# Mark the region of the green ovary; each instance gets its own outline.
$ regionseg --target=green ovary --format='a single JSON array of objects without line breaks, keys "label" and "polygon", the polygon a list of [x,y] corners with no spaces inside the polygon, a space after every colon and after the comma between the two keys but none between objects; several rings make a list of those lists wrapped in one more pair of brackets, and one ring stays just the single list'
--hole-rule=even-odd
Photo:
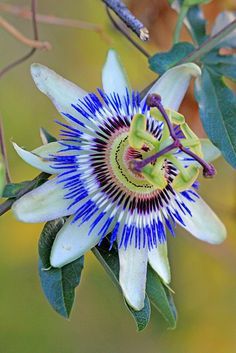
[{"label": "green ovary", "polygon": [[130,147],[128,139],[128,132],[124,132],[115,138],[111,146],[109,156],[109,160],[112,171],[114,176],[117,180],[128,192],[141,194],[145,195],[151,193],[157,189],[154,185],[150,183],[140,174],[135,174],[129,167],[129,161],[138,157],[133,157],[132,154],[140,154],[140,152],[136,151]]}]

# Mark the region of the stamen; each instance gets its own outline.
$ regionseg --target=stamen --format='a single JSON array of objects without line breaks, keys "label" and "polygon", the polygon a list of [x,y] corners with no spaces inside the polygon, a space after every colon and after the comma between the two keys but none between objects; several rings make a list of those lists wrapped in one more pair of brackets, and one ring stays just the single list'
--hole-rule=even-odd
[{"label": "stamen", "polygon": [[142,170],[147,164],[155,162],[157,158],[167,153],[176,148],[179,148],[181,151],[190,156],[198,162],[203,168],[203,176],[207,178],[213,177],[217,173],[213,165],[209,164],[196,154],[189,149],[185,148],[180,141],[176,134],[174,127],[171,122],[161,102],[161,96],[157,94],[150,94],[147,98],[146,102],[148,106],[153,108],[157,108],[163,117],[166,123],[169,130],[170,137],[173,139],[173,143],[166,147],[162,150],[147,158],[140,161],[132,161],[132,166],[137,172],[141,172]]},{"label": "stamen", "polygon": [[175,148],[180,146],[176,146],[175,142],[170,145],[166,147],[162,150],[153,155],[148,157],[148,158],[141,160],[135,160],[135,159],[130,162],[130,167],[135,171],[140,173],[142,170],[147,164],[155,162],[158,158],[165,154],[166,154]]}]

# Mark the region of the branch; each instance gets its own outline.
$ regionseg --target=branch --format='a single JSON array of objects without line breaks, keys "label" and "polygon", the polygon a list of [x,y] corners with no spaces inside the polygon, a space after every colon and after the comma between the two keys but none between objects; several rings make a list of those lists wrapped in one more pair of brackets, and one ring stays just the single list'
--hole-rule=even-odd
[{"label": "branch", "polygon": [[13,36],[15,38],[23,44],[32,48],[39,49],[44,49],[48,50],[51,49],[51,46],[49,42],[43,42],[36,40],[29,39],[29,38],[25,36],[20,32],[12,25],[7,21],[0,16],[0,26]]},{"label": "branch", "polygon": [[147,41],[149,38],[149,32],[147,28],[135,17],[123,3],[121,0],[102,0],[107,6],[108,8],[112,9],[121,20],[143,41]]},{"label": "branch", "polygon": [[[22,57],[11,63],[1,70],[0,71],[0,78],[9,71],[13,68],[25,61],[29,58],[35,53],[36,49],[37,48],[32,48],[27,54]],[[34,36],[34,40],[37,41],[38,41],[38,34],[36,16],[36,0],[31,0],[32,19],[32,24]]]},{"label": "branch", "polygon": [[[93,31],[100,35],[102,39],[106,41],[109,44],[111,44],[111,40],[107,34],[106,34],[104,29],[101,25],[88,22],[75,19],[66,18],[62,18],[51,15],[46,15],[36,13],[36,19],[37,23],[42,23],[51,25],[55,25],[67,27],[76,28]],[[0,11],[2,11],[23,19],[28,20],[32,20],[32,11],[26,7],[4,3],[0,3]]]}]

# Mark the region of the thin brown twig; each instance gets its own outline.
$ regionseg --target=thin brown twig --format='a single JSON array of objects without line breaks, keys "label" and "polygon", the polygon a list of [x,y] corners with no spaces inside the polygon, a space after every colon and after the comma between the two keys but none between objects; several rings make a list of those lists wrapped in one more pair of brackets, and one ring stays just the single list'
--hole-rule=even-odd
[{"label": "thin brown twig", "polygon": [[0,27],[1,27],[14,37],[16,39],[20,42],[27,46],[31,48],[40,49],[44,49],[48,50],[51,49],[51,44],[48,42],[43,42],[36,40],[31,39],[27,37],[18,30],[11,24],[2,17],[0,15]]},{"label": "thin brown twig", "polygon": [[[74,28],[78,28],[84,30],[90,30],[96,32],[104,40],[110,45],[112,41],[111,38],[106,34],[104,29],[102,25],[97,24],[88,22],[75,19],[65,18],[61,18],[56,16],[50,15],[41,14],[37,13],[36,18],[37,23],[42,23],[51,25],[55,25]],[[32,11],[26,7],[21,6],[12,4],[0,3],[0,11],[28,20],[32,20]]]},{"label": "thin brown twig", "polygon": [[[0,71],[0,78],[5,74],[12,69],[25,61],[29,58],[35,53],[36,49],[37,48],[32,48],[29,52],[22,57],[9,64],[4,68],[1,70]],[[33,32],[33,36],[35,41],[38,41],[38,34],[36,16],[36,1],[38,0],[31,0],[32,19]]]},{"label": "thin brown twig", "polygon": [[0,118],[0,151],[4,162],[5,170],[6,179],[7,183],[10,183],[11,181],[9,169],[9,164],[8,164],[6,148],[5,143],[4,134],[3,123],[1,117]]},{"label": "thin brown twig", "polygon": [[[19,59],[11,63],[1,70],[0,71],[0,78],[6,73],[19,64],[23,62],[33,55],[37,48],[33,47],[28,53]],[[0,131],[1,137],[0,135],[1,150],[3,157],[6,170],[6,180],[7,182],[11,182],[8,163],[6,150],[4,141],[3,128],[2,123],[1,126]],[[38,41],[38,34],[36,18],[36,0],[32,0],[31,4],[32,14],[32,22],[34,38],[34,41]],[[7,211],[12,204],[11,201],[7,200],[5,206]]]},{"label": "thin brown twig", "polygon": [[122,26],[118,24],[117,20],[116,22],[111,13],[111,12],[107,6],[106,8],[107,14],[110,20],[116,29],[122,33],[134,47],[140,51],[145,57],[150,58],[150,54],[136,42]]}]

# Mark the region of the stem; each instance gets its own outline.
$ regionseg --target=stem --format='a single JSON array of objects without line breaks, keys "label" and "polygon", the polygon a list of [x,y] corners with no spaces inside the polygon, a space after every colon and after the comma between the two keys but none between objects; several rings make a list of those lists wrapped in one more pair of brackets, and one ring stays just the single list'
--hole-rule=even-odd
[{"label": "stem", "polygon": [[149,32],[147,28],[143,25],[143,23],[138,20],[130,11],[124,4],[121,0],[102,0],[107,6],[108,7],[113,10],[120,19],[143,41],[145,41],[149,39]]},{"label": "stem", "polygon": [[10,174],[9,170],[9,166],[8,162],[6,149],[4,135],[3,123],[1,119],[0,120],[0,151],[2,155],[4,163],[5,168],[6,182],[9,183],[11,182]]},{"label": "stem", "polygon": [[223,39],[228,35],[235,29],[236,29],[236,19],[226,26],[221,30],[214,35],[210,37],[201,45],[195,50],[178,63],[179,64],[187,62],[192,62],[196,61],[211,50]]},{"label": "stem", "polygon": [[182,6],[179,14],[175,29],[173,41],[174,44],[178,43],[180,38],[180,35],[184,20],[187,14],[189,7],[187,6]]}]

